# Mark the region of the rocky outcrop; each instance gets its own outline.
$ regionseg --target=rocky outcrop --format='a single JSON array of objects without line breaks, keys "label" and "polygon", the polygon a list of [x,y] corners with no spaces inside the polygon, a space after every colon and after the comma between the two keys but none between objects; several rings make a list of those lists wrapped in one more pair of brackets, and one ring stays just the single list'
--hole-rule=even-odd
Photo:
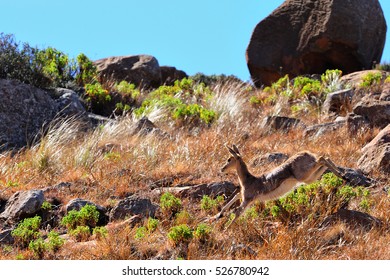
[{"label": "rocky outcrop", "polygon": [[372,186],[375,182],[376,181],[368,177],[361,172],[361,170],[338,166],[339,169],[343,175],[343,179],[344,179],[348,185],[355,186],[359,186],[368,187]]},{"label": "rocky outcrop", "polygon": [[109,220],[112,221],[128,218],[135,215],[139,215],[145,217],[154,216],[157,209],[158,209],[158,205],[152,203],[149,199],[136,196],[133,195],[122,200],[112,209],[109,216]]},{"label": "rocky outcrop", "polygon": [[377,170],[386,174],[390,174],[390,123],[369,143],[362,149],[363,154],[358,161],[358,166],[362,171],[366,173],[370,173]]},{"label": "rocky outcrop", "polygon": [[339,119],[341,120],[336,120],[333,122],[322,123],[320,124],[309,126],[304,130],[304,134],[306,137],[310,137],[317,138],[323,135],[340,129],[345,126],[347,120],[343,119]]},{"label": "rocky outcrop", "polygon": [[183,78],[187,78],[188,76],[184,71],[176,69],[175,67],[167,66],[161,66],[160,68],[161,72],[162,84],[170,86],[171,85],[173,85],[176,80],[182,80]]},{"label": "rocky outcrop", "polygon": [[263,84],[269,85],[287,73],[291,77],[303,74],[323,73],[328,69],[340,69],[345,74],[364,69],[371,69],[374,63],[380,62],[385,42],[387,26],[379,1],[375,0],[340,1],[326,0],[320,1],[314,0],[287,0],[270,15],[259,23],[255,28],[246,51],[247,64],[253,81],[259,87]]},{"label": "rocky outcrop", "polygon": [[343,113],[345,114],[349,111],[352,101],[353,94],[353,90],[351,89],[346,89],[344,90],[338,91],[328,94],[322,108],[323,113],[324,113],[328,115],[339,115]]},{"label": "rocky outcrop", "polygon": [[56,102],[51,98],[47,92],[32,86],[13,80],[0,80],[0,149],[19,148],[39,138],[38,137],[43,130],[43,126],[48,124],[54,118],[58,111]]},{"label": "rocky outcrop", "polygon": [[331,225],[335,224],[339,222],[342,222],[350,227],[355,229],[362,228],[368,230],[374,227],[377,227],[381,225],[381,221],[375,217],[372,216],[366,213],[361,212],[347,209],[339,209],[337,212],[329,216],[325,219],[321,225],[321,227],[327,227]]},{"label": "rocky outcrop", "polygon": [[161,72],[159,64],[155,57],[148,55],[136,55],[132,56],[120,56],[101,59],[94,62],[97,68],[101,81],[112,81],[117,82],[126,81],[134,84],[138,87],[147,87],[145,88],[157,87],[161,85]]},{"label": "rocky outcrop", "polygon": [[383,88],[381,94],[379,98],[379,100],[384,101],[390,101],[390,84],[389,82],[385,82],[387,83],[384,83]]},{"label": "rocky outcrop", "polygon": [[299,119],[282,116],[268,116],[263,119],[263,120],[260,126],[260,128],[263,132],[264,134],[271,133],[276,131],[289,132],[291,129],[299,127],[303,127],[305,126]]},{"label": "rocky outcrop", "polygon": [[353,114],[360,115],[366,118],[371,125],[376,127],[383,128],[390,123],[390,101],[376,100],[367,95],[367,98],[363,98],[353,109]]},{"label": "rocky outcrop", "polygon": [[238,189],[237,186],[232,183],[227,181],[217,182],[194,185],[195,186],[187,186],[169,187],[157,189],[154,190],[154,193],[161,194],[165,192],[169,192],[174,193],[181,198],[200,199],[205,195],[212,197],[216,197],[220,195],[224,195],[228,197],[234,193]]},{"label": "rocky outcrop", "polygon": [[42,190],[30,190],[28,191],[20,191],[13,194],[7,202],[5,209],[0,215],[0,220],[4,220],[8,223],[12,224],[16,223],[22,219],[34,216],[40,210],[44,200],[44,195]]},{"label": "rocky outcrop", "polygon": [[82,101],[78,94],[72,90],[59,88],[55,92],[62,93],[58,99],[56,99],[57,107],[58,105],[58,110],[60,115],[65,117],[72,116],[79,116],[86,115],[87,113],[85,108],[82,103]]},{"label": "rocky outcrop", "polygon": [[356,115],[352,113],[346,117],[346,123],[348,132],[353,135],[366,131],[371,127],[370,123],[364,116]]},{"label": "rocky outcrop", "polygon": [[169,138],[171,136],[166,132],[164,131],[159,128],[151,121],[146,117],[144,116],[132,126],[131,131],[131,135],[137,135],[142,136],[153,135],[157,137],[165,138]]},{"label": "rocky outcrop", "polygon": [[374,75],[381,74],[383,78],[386,77],[387,73],[386,71],[377,70],[373,69],[375,70],[367,70],[357,71],[352,73],[346,74],[341,77],[341,82],[349,87],[354,88],[360,88],[362,83],[364,79],[367,75]]}]

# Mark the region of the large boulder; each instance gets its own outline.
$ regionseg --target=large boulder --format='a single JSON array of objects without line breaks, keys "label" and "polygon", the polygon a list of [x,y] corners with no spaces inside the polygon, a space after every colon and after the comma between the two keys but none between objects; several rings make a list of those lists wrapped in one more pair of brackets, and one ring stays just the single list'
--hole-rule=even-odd
[{"label": "large boulder", "polygon": [[51,98],[47,92],[30,85],[24,84],[15,80],[2,80],[0,82],[0,149],[19,148],[36,139],[43,130],[43,126],[53,120],[57,112],[58,107],[55,101]]},{"label": "large boulder", "polygon": [[168,85],[169,86],[174,85],[174,84],[176,80],[181,80],[184,78],[188,78],[188,76],[184,71],[176,69],[175,67],[167,66],[161,66],[160,68],[161,70],[162,84]]},{"label": "large boulder", "polygon": [[157,87],[161,85],[161,72],[159,64],[155,57],[148,55],[135,55],[133,56],[122,56],[110,57],[98,60],[94,62],[97,68],[101,80],[108,81],[120,82],[124,80],[137,86],[149,88],[152,87]]},{"label": "large boulder", "polygon": [[7,202],[5,209],[0,215],[0,219],[8,222],[9,223],[15,223],[25,218],[31,217],[38,213],[41,209],[41,207],[44,201],[44,194],[42,190],[31,190],[27,191],[21,191],[17,192],[13,195],[11,197]]},{"label": "large boulder", "polygon": [[353,1],[335,0],[287,0],[270,15],[259,23],[254,30],[246,52],[247,63],[252,79],[258,87],[264,84],[268,85],[285,75],[295,76],[304,74],[323,73],[328,69],[341,69],[344,74],[365,69],[371,69],[374,63],[380,62],[385,42],[387,27],[383,12],[378,0],[357,0]]},{"label": "large boulder", "polygon": [[375,138],[362,149],[362,155],[358,162],[358,166],[362,171],[366,173],[370,173],[377,170],[382,172],[386,174],[390,174],[390,123],[381,131],[378,134]]}]

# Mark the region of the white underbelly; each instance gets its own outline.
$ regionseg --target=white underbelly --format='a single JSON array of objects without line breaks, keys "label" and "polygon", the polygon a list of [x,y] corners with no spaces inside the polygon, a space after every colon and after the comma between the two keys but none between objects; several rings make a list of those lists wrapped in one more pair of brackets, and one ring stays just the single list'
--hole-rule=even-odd
[{"label": "white underbelly", "polygon": [[297,187],[301,184],[300,182],[293,178],[289,178],[289,179],[284,180],[278,187],[271,191],[267,193],[260,194],[258,198],[259,200],[264,201],[273,200],[281,197],[288,193]]}]

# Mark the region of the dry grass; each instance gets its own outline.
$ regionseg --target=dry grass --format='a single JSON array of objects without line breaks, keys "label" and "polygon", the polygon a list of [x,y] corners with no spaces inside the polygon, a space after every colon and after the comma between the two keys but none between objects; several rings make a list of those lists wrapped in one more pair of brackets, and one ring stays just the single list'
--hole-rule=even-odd
[{"label": "dry grass", "polygon": [[[119,199],[136,192],[151,198],[158,203],[160,197],[152,194],[148,186],[159,179],[175,177],[175,184],[187,182],[200,183],[228,180],[237,183],[236,175],[222,175],[219,171],[228,154],[223,147],[226,143],[238,144],[247,162],[268,152],[282,152],[291,155],[302,150],[307,150],[331,157],[336,164],[355,168],[362,146],[372,139],[377,131],[373,131],[351,136],[343,130],[327,134],[315,139],[305,137],[302,130],[294,130],[288,133],[278,132],[266,135],[259,129],[262,118],[273,108],[253,108],[248,102],[249,96],[242,85],[228,85],[215,89],[217,94],[212,107],[221,114],[219,120],[208,128],[192,129],[173,127],[162,119],[156,111],[154,120],[156,125],[170,134],[170,138],[162,138],[154,134],[144,136],[131,134],[136,121],[130,116],[97,128],[91,132],[85,132],[78,121],[74,119],[57,123],[39,143],[16,154],[6,153],[0,156],[0,197],[7,198],[19,190],[42,188],[62,182],[70,182],[73,186],[60,192],[51,192],[48,196],[55,196],[64,203],[75,197],[85,198],[110,208]],[[137,227],[111,228],[107,237],[100,240],[92,240],[85,243],[68,242],[56,253],[44,257],[54,259],[170,259],[182,258],[195,259],[390,259],[390,248],[383,244],[390,244],[389,215],[390,200],[389,195],[379,190],[372,198],[370,214],[382,220],[383,226],[365,231],[339,224],[325,230],[319,227],[322,220],[307,219],[292,223],[261,216],[241,220],[224,231],[225,219],[212,225],[212,234],[205,243],[194,238],[187,244],[172,246],[167,237],[170,228],[179,222],[159,214],[159,229],[139,241],[135,236]],[[194,230],[206,213],[200,210],[199,201],[183,200],[183,207],[190,215],[179,223],[185,222]],[[6,246],[0,252],[0,259],[13,259],[21,255],[25,258],[32,258],[30,251]],[[259,174],[274,166],[256,166],[252,173]],[[318,123],[318,116],[314,115],[305,122]],[[387,179],[382,184],[390,184]],[[260,214],[262,206],[257,206]]]}]

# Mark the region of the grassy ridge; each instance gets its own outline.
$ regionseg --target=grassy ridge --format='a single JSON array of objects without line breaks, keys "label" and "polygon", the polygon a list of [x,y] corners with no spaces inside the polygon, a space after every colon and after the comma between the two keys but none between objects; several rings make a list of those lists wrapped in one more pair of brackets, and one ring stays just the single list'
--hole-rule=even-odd
[{"label": "grassy ridge", "polygon": [[[301,150],[309,150],[319,154],[327,155],[340,165],[354,167],[360,155],[359,149],[372,138],[377,131],[370,131],[351,137],[343,130],[330,133],[314,139],[307,139],[299,128],[286,134],[279,132],[264,135],[259,126],[263,117],[274,109],[274,105],[252,106],[246,85],[234,83],[213,86],[213,99],[208,102],[209,109],[218,112],[218,118],[208,125],[198,129],[191,124],[173,125],[167,118],[155,117],[155,124],[161,129],[169,133],[172,137],[162,138],[154,134],[144,136],[131,134],[131,128],[137,124],[137,118],[129,114],[117,122],[109,123],[89,132],[81,132],[77,119],[63,121],[53,126],[40,143],[15,155],[3,154],[0,159],[2,196],[7,197],[16,191],[52,185],[62,182],[71,182],[73,187],[60,193],[53,192],[48,194],[59,198],[64,203],[75,197],[81,197],[105,206],[115,205],[117,199],[134,192],[149,197],[160,204],[160,196],[151,194],[148,184],[163,178],[175,177],[175,184],[186,183],[200,183],[224,180],[237,181],[235,174],[221,176],[219,171],[227,156],[224,143],[237,143],[240,147],[247,163],[269,152],[283,152],[291,155]],[[39,254],[44,258],[109,259],[180,258],[201,259],[230,258],[285,259],[388,259],[390,252],[382,245],[390,242],[388,208],[390,203],[389,196],[381,192],[366,192],[361,189],[351,189],[333,177],[325,176],[323,180],[300,189],[280,200],[254,206],[240,220],[225,231],[226,219],[210,225],[201,223],[202,218],[215,213],[220,205],[210,199],[207,203],[216,207],[206,208],[206,202],[183,199],[174,214],[169,214],[164,211],[158,214],[152,227],[147,220],[136,227],[108,228],[108,234],[84,248],[82,242],[67,242],[57,251],[49,255]],[[341,205],[346,203],[353,209],[366,212],[382,220],[384,226],[367,231],[360,228],[351,228],[342,223],[327,229],[320,229],[320,224]],[[3,259],[37,257],[29,249],[4,247],[0,253]],[[272,164],[252,168],[256,175],[273,168]],[[316,114],[306,118],[313,123],[319,122]],[[388,184],[388,180],[383,178],[383,185]]]},{"label": "grassy ridge", "polygon": [[[193,79],[178,81],[175,85],[146,92],[127,83],[99,84],[93,77],[91,66],[85,57],[80,57],[80,76],[71,77],[86,88],[86,98],[102,107],[111,100],[111,91],[117,91],[123,95],[122,103],[113,107],[122,117],[89,131],[84,130],[81,123],[73,118],[54,123],[40,142],[17,153],[4,153],[0,155],[0,196],[4,199],[21,190],[41,188],[69,181],[71,186],[60,191],[52,190],[44,195],[58,199],[64,204],[76,197],[87,199],[111,209],[120,199],[132,192],[150,198],[162,208],[154,219],[145,219],[135,226],[115,224],[93,232],[82,223],[74,234],[87,243],[61,239],[53,234],[51,243],[55,245],[55,250],[45,253],[46,246],[40,237],[50,234],[41,224],[32,234],[35,239],[29,249],[26,239],[22,246],[3,246],[0,250],[0,259],[30,258],[79,259],[182,259],[390,259],[390,250],[382,244],[390,244],[389,216],[390,196],[381,189],[390,183],[388,177],[379,173],[372,174],[381,182],[379,188],[374,190],[350,187],[331,175],[326,175],[318,182],[301,188],[281,199],[252,207],[235,223],[225,231],[229,217],[212,224],[202,223],[203,218],[215,214],[226,197],[214,198],[205,197],[201,200],[191,200],[153,193],[149,184],[165,178],[172,179],[174,185],[206,183],[227,180],[237,183],[236,174],[223,175],[219,172],[229,153],[223,148],[226,143],[238,145],[249,166],[256,159],[268,153],[279,152],[291,155],[303,149],[328,156],[338,165],[355,168],[362,147],[378,133],[378,129],[363,131],[351,136],[345,128],[314,138],[307,138],[299,127],[288,132],[264,133],[260,125],[264,117],[270,115],[291,115],[303,119],[306,124],[317,124],[323,121],[321,106],[328,92],[345,87],[340,80],[341,73],[336,70],[325,73],[320,80],[300,77],[290,81],[288,77],[283,78],[269,88],[256,90],[249,85],[232,79],[206,85]],[[326,228],[320,227],[326,218],[341,207],[365,212],[381,220],[382,224],[370,230],[341,223]],[[146,116],[169,137],[154,134],[142,135],[133,133],[141,116]],[[383,82],[376,75],[363,79],[361,90],[368,93],[372,87],[379,88]],[[250,167],[254,174],[260,174],[274,168],[273,164]],[[58,68],[46,70],[45,77],[62,84],[55,74]],[[40,55],[58,59],[57,64],[62,63],[62,56],[58,53],[45,52]],[[46,202],[45,211],[51,211]]]}]

